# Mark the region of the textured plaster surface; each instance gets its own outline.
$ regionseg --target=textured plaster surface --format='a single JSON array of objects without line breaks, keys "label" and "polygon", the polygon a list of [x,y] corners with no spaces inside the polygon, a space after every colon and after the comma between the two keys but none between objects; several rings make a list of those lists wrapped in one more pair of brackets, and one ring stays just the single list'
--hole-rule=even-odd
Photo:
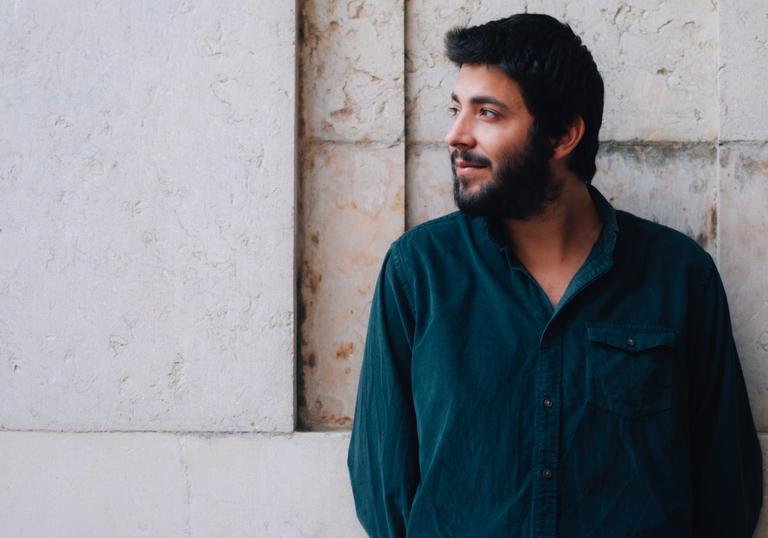
[{"label": "textured plaster surface", "polygon": [[305,154],[306,164],[302,194],[303,222],[301,295],[306,314],[301,329],[302,387],[300,401],[301,424],[312,429],[351,427],[358,376],[373,290],[382,259],[390,243],[403,232],[404,198],[404,148],[402,144],[386,147],[332,144],[312,145]]},{"label": "textured plaster surface", "polygon": [[404,10],[402,1],[386,3],[353,1],[313,0],[303,4],[302,83],[302,175],[300,205],[299,323],[298,406],[298,428],[317,430],[350,428],[373,288],[387,246],[404,231],[405,152],[404,147]]},{"label": "textured plaster surface", "polygon": [[734,143],[722,145],[720,152],[720,163],[721,167],[719,224],[720,230],[720,268],[728,297],[734,334],[751,399],[751,404],[755,421],[759,430],[768,431],[768,143]]},{"label": "textured plaster surface", "polygon": [[406,227],[409,229],[427,220],[452,212],[457,209],[453,200],[453,182],[448,147],[444,144],[409,144],[407,156],[406,209]]},{"label": "textured plaster surface", "polygon": [[550,14],[570,24],[592,52],[607,87],[601,140],[690,141],[712,140],[716,138],[718,125],[716,65],[717,41],[717,15],[715,2],[696,0],[673,2],[658,0],[619,2],[612,0],[594,0],[575,2],[561,0],[513,1],[502,0],[486,1],[477,0],[463,1],[414,0],[408,3],[407,48],[408,93],[407,100],[409,142],[439,142],[450,124],[447,112],[456,69],[443,56],[443,38],[446,31],[454,26],[480,23],[524,11]]},{"label": "textured plaster surface", "polygon": [[736,140],[746,140],[765,141],[768,137],[768,100],[765,96],[765,90],[768,85],[768,3],[763,0],[720,0],[719,5],[720,34],[722,37],[720,43],[719,81],[721,124],[721,139],[729,141]]},{"label": "textured plaster surface", "polygon": [[107,536],[156,537],[189,536],[189,503],[185,494],[188,479],[179,443],[174,436],[151,434],[80,434],[29,432],[0,432],[0,513],[2,517],[2,536],[10,537],[98,538]]},{"label": "textured plaster surface", "polygon": [[[672,227],[695,239],[714,256],[716,244],[715,220],[716,176],[716,146],[711,143],[683,144],[646,144],[612,143],[602,144],[598,159],[598,170],[592,182],[615,207]],[[411,147],[408,160],[407,221],[409,228],[427,220],[455,210],[452,194],[452,177],[448,152],[444,145],[419,145]]]},{"label": "textured plaster surface", "polygon": [[294,63],[295,15],[289,3],[252,4],[237,2],[88,3],[69,9],[42,2],[6,3],[0,8],[0,231],[0,389],[0,429],[110,430],[117,429],[290,430],[293,426],[294,289],[292,280],[294,217]]},{"label": "textured plaster surface", "polygon": [[222,536],[304,538],[364,538],[366,534],[357,520],[346,464],[349,432],[313,432],[288,435],[202,438],[196,437],[185,439],[191,495],[191,536],[200,538]]},{"label": "textured plaster surface", "polygon": [[617,209],[623,209],[639,216],[673,228],[694,239],[714,257],[716,253],[717,238],[716,229],[716,146],[712,143],[674,143],[670,144],[602,144],[597,163],[598,169],[593,183]]},{"label": "textured plaster surface", "polygon": [[303,2],[302,13],[304,40],[302,46],[302,89],[303,117],[306,140],[333,140],[393,143],[401,141],[403,136],[404,78],[403,62],[404,20],[403,0],[380,2],[357,0],[309,0]]},{"label": "textured plaster surface", "polygon": [[258,434],[206,436],[146,433],[37,433],[0,432],[0,511],[3,515],[3,537],[52,536],[64,538],[82,538],[111,536],[140,537],[235,537],[326,538],[366,536],[356,518],[346,466],[349,433]]}]

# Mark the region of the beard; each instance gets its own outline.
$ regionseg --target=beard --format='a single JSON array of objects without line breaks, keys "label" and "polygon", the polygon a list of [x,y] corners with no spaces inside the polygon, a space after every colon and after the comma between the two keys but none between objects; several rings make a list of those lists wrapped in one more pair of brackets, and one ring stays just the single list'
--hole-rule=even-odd
[{"label": "beard", "polygon": [[460,159],[483,166],[493,166],[488,158],[469,150],[463,151],[455,150],[450,154],[453,177],[453,194],[454,202],[458,209],[468,215],[525,220],[543,213],[547,204],[559,196],[562,186],[554,181],[549,162],[553,152],[552,144],[545,136],[541,136],[529,131],[527,142],[522,150],[509,152],[500,158],[498,168],[487,181],[478,188],[477,192],[470,194],[462,192],[472,184],[466,177],[457,175],[455,161]]}]

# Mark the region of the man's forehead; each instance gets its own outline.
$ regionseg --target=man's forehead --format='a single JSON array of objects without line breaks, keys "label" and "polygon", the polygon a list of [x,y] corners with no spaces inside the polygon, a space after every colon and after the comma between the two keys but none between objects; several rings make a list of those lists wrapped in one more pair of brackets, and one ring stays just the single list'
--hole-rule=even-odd
[{"label": "man's forehead", "polygon": [[451,95],[453,100],[462,101],[468,101],[479,96],[488,96],[496,99],[504,103],[511,108],[522,103],[522,97],[519,85],[500,68],[492,65],[478,64],[465,64],[459,70]]}]

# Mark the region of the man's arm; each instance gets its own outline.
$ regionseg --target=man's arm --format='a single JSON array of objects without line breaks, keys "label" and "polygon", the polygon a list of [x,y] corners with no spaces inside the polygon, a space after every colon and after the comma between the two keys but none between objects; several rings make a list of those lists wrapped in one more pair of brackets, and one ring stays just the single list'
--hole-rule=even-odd
[{"label": "man's arm", "polygon": [[689,363],[690,371],[689,408],[690,412],[693,498],[693,536],[702,537],[747,538],[753,535],[762,503],[762,458],[738,355],[732,334],[732,328],[726,294],[719,274],[712,259],[708,257],[709,266],[701,288],[695,290],[697,309],[692,313],[697,322],[691,326]]},{"label": "man's arm", "polygon": [[413,341],[414,321],[407,291],[401,278],[397,247],[394,243],[386,253],[373,295],[347,461],[358,519],[369,535],[374,538],[404,537],[412,501],[420,479],[417,430],[411,391],[411,350]]}]

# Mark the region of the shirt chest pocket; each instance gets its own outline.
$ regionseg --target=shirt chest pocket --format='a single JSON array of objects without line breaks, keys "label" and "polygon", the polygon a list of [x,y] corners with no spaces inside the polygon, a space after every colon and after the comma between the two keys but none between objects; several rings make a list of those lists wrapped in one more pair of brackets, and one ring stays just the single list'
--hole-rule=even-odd
[{"label": "shirt chest pocket", "polygon": [[626,417],[637,417],[669,409],[673,403],[672,387],[674,362],[675,332],[671,328],[599,323],[587,323],[587,355],[586,359],[587,399],[591,404]]}]

